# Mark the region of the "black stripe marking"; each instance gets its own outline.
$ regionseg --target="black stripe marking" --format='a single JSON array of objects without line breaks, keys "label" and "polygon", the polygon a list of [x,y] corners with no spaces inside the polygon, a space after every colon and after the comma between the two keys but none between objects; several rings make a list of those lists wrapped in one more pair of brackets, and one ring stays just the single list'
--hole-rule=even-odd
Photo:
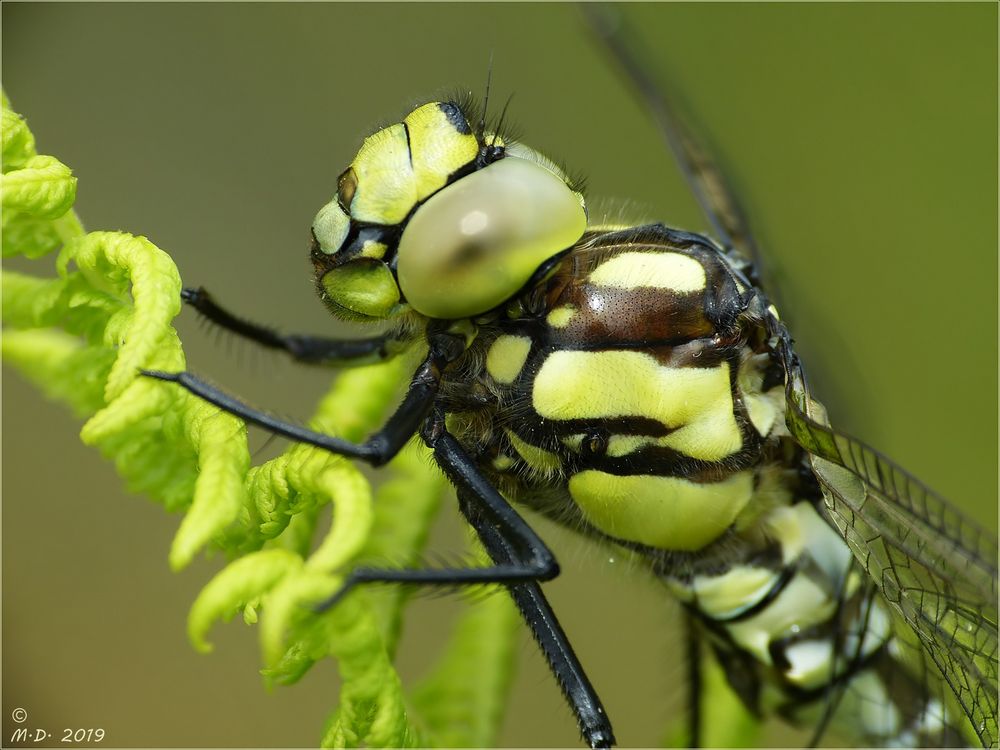
[{"label": "black stripe marking", "polygon": [[709,618],[718,623],[733,623],[747,620],[760,613],[778,597],[794,577],[797,571],[794,566],[788,566],[783,569],[778,580],[762,599],[747,609],[729,617],[719,618]]},{"label": "black stripe marking", "polygon": [[451,102],[440,102],[438,106],[446,118],[449,124],[459,133],[463,135],[467,135],[472,133],[471,128],[464,114],[458,104]]},{"label": "black stripe marking", "polygon": [[405,120],[401,123],[403,127],[406,144],[408,155],[409,164],[412,170],[413,164],[413,155],[411,143],[410,133],[408,125]]}]

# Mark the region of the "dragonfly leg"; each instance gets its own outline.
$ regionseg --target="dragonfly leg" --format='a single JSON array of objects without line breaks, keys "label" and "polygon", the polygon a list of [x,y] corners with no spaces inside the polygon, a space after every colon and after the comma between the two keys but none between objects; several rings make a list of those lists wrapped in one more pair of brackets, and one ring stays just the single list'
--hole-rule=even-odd
[{"label": "dragonfly leg", "polygon": [[182,300],[212,323],[267,348],[283,351],[295,360],[303,363],[332,365],[344,367],[368,364],[389,359],[399,352],[408,342],[405,336],[392,332],[377,336],[359,339],[337,339],[301,334],[283,334],[272,328],[252,322],[230,312],[218,304],[204,287],[184,288],[181,293]]},{"label": "dragonfly leg", "polygon": [[701,748],[702,693],[703,689],[701,635],[693,614],[686,610],[684,614],[684,625],[687,644],[686,655],[688,674],[688,701],[687,712],[688,734],[688,746],[692,748]]},{"label": "dragonfly leg", "polygon": [[431,446],[438,463],[453,482],[469,507],[475,507],[473,527],[479,532],[478,524],[492,527],[509,544],[510,554],[494,561],[495,565],[478,568],[392,569],[358,567],[349,573],[342,588],[332,597],[319,605],[321,611],[333,606],[354,586],[363,583],[393,583],[452,586],[456,585],[501,584],[509,585],[521,582],[550,580],[558,575],[559,568],[554,556],[543,541],[478,470],[465,452],[453,437],[444,432]]},{"label": "dragonfly leg", "polygon": [[[605,710],[538,582],[531,581],[509,585],[508,590],[530,629],[577,720],[582,735],[591,748],[607,748],[615,744],[613,730]],[[493,561],[510,560],[513,552],[510,542],[500,534],[494,526],[475,516],[476,510],[460,495],[460,505]]]},{"label": "dragonfly leg", "polygon": [[[458,489],[461,510],[474,529],[496,565],[508,565],[519,560],[537,560],[540,554],[550,559],[550,578],[558,574],[558,566],[545,544],[482,474],[456,439],[444,430],[443,415],[436,415],[429,420],[424,432],[424,439],[432,449],[438,463]],[[533,635],[576,717],[585,741],[593,748],[611,747],[615,742],[613,731],[605,710],[538,582],[549,578],[535,577],[521,582],[507,583],[510,593]]]},{"label": "dragonfly leg", "polygon": [[252,407],[188,372],[141,371],[143,375],[178,384],[194,395],[248,422],[259,426],[272,433],[338,454],[364,461],[373,466],[380,466],[392,459],[415,433],[432,408],[444,367],[458,356],[464,349],[464,340],[443,332],[429,340],[429,353],[413,375],[403,401],[381,429],[360,444],[315,431],[303,426],[291,423]]}]

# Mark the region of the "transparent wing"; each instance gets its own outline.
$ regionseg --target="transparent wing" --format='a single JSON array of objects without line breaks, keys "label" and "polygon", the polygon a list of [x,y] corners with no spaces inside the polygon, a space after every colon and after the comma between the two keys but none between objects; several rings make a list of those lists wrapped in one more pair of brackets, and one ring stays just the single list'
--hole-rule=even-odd
[{"label": "transparent wing", "polygon": [[911,628],[924,652],[950,688],[984,747],[997,745],[997,657],[997,539],[897,465],[864,444],[828,427],[823,407],[809,397],[802,371],[785,341],[787,424],[793,436],[811,455],[812,468],[824,491],[827,520],[837,529],[894,612]]},{"label": "transparent wing", "polygon": [[616,62],[653,118],[685,179],[716,235],[731,254],[744,263],[749,274],[761,267],[759,250],[749,227],[749,223],[724,174],[677,114],[673,103],[651,75],[650,57],[640,44],[639,37],[626,28],[626,17],[614,4],[582,2],[579,7],[594,34]]}]

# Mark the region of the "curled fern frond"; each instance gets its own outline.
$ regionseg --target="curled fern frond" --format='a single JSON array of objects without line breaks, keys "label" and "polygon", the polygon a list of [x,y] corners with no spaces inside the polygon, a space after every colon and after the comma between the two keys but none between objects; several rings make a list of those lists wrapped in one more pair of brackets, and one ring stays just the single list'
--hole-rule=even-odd
[{"label": "curled fern frond", "polygon": [[[376,491],[349,461],[309,446],[293,445],[277,458],[252,467],[244,423],[178,389],[140,376],[142,370],[184,370],[185,356],[172,322],[180,309],[180,277],[171,259],[146,238],[119,232],[86,232],[73,211],[77,183],[69,168],[51,156],[38,154],[29,128],[3,101],[3,254],[40,260],[59,250],[50,277],[7,271],[3,274],[3,356],[49,396],[68,404],[85,421],[80,437],[112,460],[129,488],[185,514],[168,554],[171,567],[181,569],[207,548],[222,549],[231,561],[200,593],[189,614],[188,632],[195,649],[209,651],[208,632],[214,623],[242,613],[245,623],[259,623],[266,681],[291,685],[322,658],[335,657],[343,684],[339,702],[328,722],[323,741],[326,746],[484,745],[493,743],[509,683],[517,615],[506,597],[491,597],[469,606],[437,669],[411,701],[392,663],[406,594],[399,589],[356,590],[328,612],[318,613],[314,605],[337,590],[345,572],[359,559],[417,560],[446,484],[422,447],[412,444],[390,465],[391,477]],[[406,363],[394,361],[342,374],[321,402],[311,427],[358,441],[379,424],[404,379]],[[332,506],[332,522],[321,536],[319,526],[325,507]]]}]

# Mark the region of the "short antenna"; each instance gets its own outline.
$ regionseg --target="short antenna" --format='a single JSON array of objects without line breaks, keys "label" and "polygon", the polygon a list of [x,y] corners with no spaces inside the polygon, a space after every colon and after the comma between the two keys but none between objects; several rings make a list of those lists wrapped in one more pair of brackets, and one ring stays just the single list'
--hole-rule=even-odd
[{"label": "short antenna", "polygon": [[503,107],[497,124],[494,130],[493,138],[491,144],[491,148],[494,148],[502,129],[507,110],[514,94],[512,92],[508,97]]},{"label": "short antenna", "polygon": [[481,117],[478,126],[478,134],[481,140],[485,132],[486,121],[491,84],[493,64],[493,51],[491,50],[489,59],[488,68],[483,105],[481,113]]}]

